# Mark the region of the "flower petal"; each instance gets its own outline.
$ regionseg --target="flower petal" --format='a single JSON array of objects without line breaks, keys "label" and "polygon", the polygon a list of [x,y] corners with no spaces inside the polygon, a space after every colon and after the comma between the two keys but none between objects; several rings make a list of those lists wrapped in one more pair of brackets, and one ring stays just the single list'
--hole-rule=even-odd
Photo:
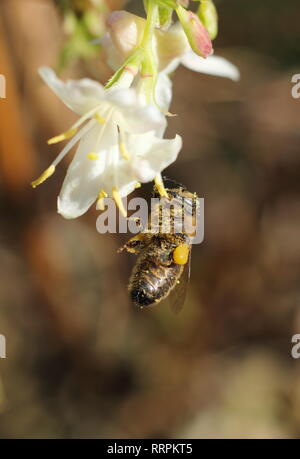
[{"label": "flower petal", "polygon": [[[103,187],[103,178],[106,168],[111,168],[112,166],[108,164],[113,157],[115,151],[118,147],[117,131],[116,126],[111,123],[105,123],[103,126],[99,124],[95,126],[82,138],[77,151],[68,169],[58,200],[58,212],[66,218],[75,218],[85,213],[95,201],[99,192]],[[95,160],[88,159],[88,154],[94,152],[99,158]]]},{"label": "flower petal", "polygon": [[123,60],[133,51],[140,41],[144,31],[146,20],[136,15],[123,10],[119,11],[113,11],[109,16],[107,20],[107,28],[114,44],[118,51],[122,56]]},{"label": "flower petal", "polygon": [[[184,54],[191,49],[187,38],[179,21],[174,24],[166,31],[156,30],[155,33],[155,49],[159,65],[159,71],[164,71],[165,73],[169,73],[175,70],[175,69],[180,63],[178,58],[179,58]],[[171,68],[167,72],[166,68]]]},{"label": "flower petal", "polygon": [[240,77],[240,73],[237,67],[226,59],[222,57],[218,56],[211,56],[206,59],[200,57],[192,51],[190,51],[181,57],[181,63],[189,69],[194,71],[211,75],[229,78],[235,81],[238,81]]},{"label": "flower petal", "polygon": [[173,73],[181,63],[181,59],[178,57],[173,59],[168,63],[168,65],[167,66],[163,68],[162,72],[168,75],[171,73]]},{"label": "flower petal", "polygon": [[138,181],[133,175],[131,171],[128,166],[128,161],[124,160],[125,159],[120,159],[117,166],[115,170],[112,168],[107,168],[107,169],[103,178],[103,185],[106,190],[108,186],[110,190],[112,187],[116,188],[121,198],[123,198],[130,194],[135,188],[138,182]]},{"label": "flower petal", "polygon": [[167,124],[165,117],[158,108],[152,105],[153,106],[147,106],[129,110],[126,112],[124,112],[123,122],[122,124],[125,131],[130,133],[134,133],[141,134],[153,130],[161,134],[162,136],[166,128]]},{"label": "flower petal", "polygon": [[98,105],[104,96],[104,89],[101,84],[87,78],[79,80],[68,80],[66,83],[59,79],[51,68],[47,67],[41,67],[39,70],[39,74],[45,82],[62,101],[73,111],[80,115],[84,114]]},{"label": "flower petal", "polygon": [[165,72],[162,72],[158,73],[157,81],[155,89],[155,98],[157,105],[158,103],[159,108],[165,112],[168,112],[172,98],[172,82],[171,80]]},{"label": "flower petal", "polygon": [[107,64],[114,72],[118,70],[119,67],[121,67],[124,59],[122,55],[119,53],[112,40],[109,34],[110,33],[106,33],[101,42],[103,49],[106,55]]},{"label": "flower petal", "polygon": [[139,134],[154,130],[158,132],[164,132],[166,125],[165,117],[156,106],[143,104],[142,98],[139,98],[137,91],[132,88],[127,89],[107,90],[107,100],[118,108],[114,114],[114,121],[121,126],[124,131],[135,134]]},{"label": "flower petal", "polygon": [[139,182],[145,183],[152,180],[168,166],[175,161],[182,146],[182,138],[178,135],[173,139],[160,139],[155,136],[154,131],[143,136],[130,136],[130,144],[132,145],[132,149],[139,146],[142,140],[141,137],[144,137],[143,144],[148,146],[147,151],[140,150],[135,156],[130,165],[132,173]]}]

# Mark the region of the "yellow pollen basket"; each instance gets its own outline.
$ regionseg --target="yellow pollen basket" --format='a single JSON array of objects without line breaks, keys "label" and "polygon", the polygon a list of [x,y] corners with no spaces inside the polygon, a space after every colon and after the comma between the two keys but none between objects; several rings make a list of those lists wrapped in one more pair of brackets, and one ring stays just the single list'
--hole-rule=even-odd
[{"label": "yellow pollen basket", "polygon": [[31,185],[34,189],[35,188],[42,183],[48,178],[55,172],[55,167],[56,166],[52,165],[46,169],[41,175],[39,178],[32,182],[31,181]]},{"label": "yellow pollen basket", "polygon": [[47,142],[50,145],[55,144],[70,138],[74,136],[77,132],[77,128],[73,128],[59,135],[49,139]]},{"label": "yellow pollen basket", "polygon": [[174,252],[173,253],[173,259],[176,264],[180,265],[184,265],[188,262],[189,254],[189,249],[188,245],[184,244],[182,244],[175,248]]}]

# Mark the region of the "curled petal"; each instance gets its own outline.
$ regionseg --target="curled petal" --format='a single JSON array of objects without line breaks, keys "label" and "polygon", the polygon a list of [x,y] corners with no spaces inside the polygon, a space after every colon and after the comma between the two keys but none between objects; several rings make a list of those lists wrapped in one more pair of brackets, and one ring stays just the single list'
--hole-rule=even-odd
[{"label": "curled petal", "polygon": [[38,70],[40,75],[44,81],[63,102],[72,110],[78,114],[82,115],[99,105],[99,100],[104,97],[104,89],[101,84],[87,78],[79,80],[68,80],[66,83],[59,79],[51,68],[47,67],[42,67]]},{"label": "curled petal", "polygon": [[237,67],[226,59],[222,57],[218,56],[209,56],[206,60],[202,59],[193,52],[191,51],[182,56],[181,61],[182,65],[183,65],[191,70],[198,72],[216,76],[229,78],[235,81],[238,81],[240,77],[240,73]]},{"label": "curled petal", "polygon": [[[137,181],[144,183],[151,181],[167,167],[175,161],[182,146],[182,138],[177,134],[174,139],[160,139],[156,137],[153,132],[151,133],[147,133],[144,137],[144,144],[151,146],[145,151],[143,151],[135,156],[130,166],[133,174]],[[137,138],[139,136],[132,136],[131,143],[133,143],[137,146],[141,140]]]}]

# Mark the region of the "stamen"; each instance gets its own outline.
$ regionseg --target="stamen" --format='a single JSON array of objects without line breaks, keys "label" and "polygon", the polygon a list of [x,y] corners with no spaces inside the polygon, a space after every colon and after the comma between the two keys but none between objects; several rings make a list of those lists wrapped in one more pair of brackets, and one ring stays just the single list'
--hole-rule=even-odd
[{"label": "stamen", "polygon": [[141,183],[139,182],[137,182],[135,186],[136,190],[137,189],[141,187]]},{"label": "stamen", "polygon": [[105,207],[104,204],[104,198],[108,196],[108,194],[103,190],[101,190],[98,195],[96,203],[96,210],[98,210],[103,211]]},{"label": "stamen", "polygon": [[178,116],[177,115],[176,113],[172,113],[168,111],[163,111],[165,110],[160,109],[163,114],[165,114],[165,116],[174,117]]},{"label": "stamen", "polygon": [[84,126],[81,129],[67,144],[59,154],[53,162],[53,165],[56,166],[79,140],[95,125],[95,120],[91,120]]},{"label": "stamen", "polygon": [[160,175],[157,175],[154,180],[155,181],[155,185],[157,189],[157,190],[161,197],[165,197],[168,198],[168,195],[163,183],[162,179]]},{"label": "stamen", "polygon": [[104,124],[106,122],[106,118],[105,120],[99,113],[96,113],[94,116],[94,117],[100,124]]},{"label": "stamen", "polygon": [[112,194],[117,206],[119,209],[122,215],[126,218],[127,216],[127,212],[123,204],[122,200],[118,191],[115,187],[112,190]]},{"label": "stamen", "polygon": [[90,152],[87,156],[88,159],[91,160],[97,160],[99,159],[99,155],[98,154],[94,152]]},{"label": "stamen", "polygon": [[[48,144],[51,145],[51,144],[55,144],[69,138],[73,137],[76,133],[78,129],[79,126],[83,124],[83,123],[94,115],[94,113],[98,111],[100,106],[97,106],[90,110],[75,122],[69,130],[63,133],[48,140]],[[96,113],[95,118],[100,122],[105,122],[104,118],[102,118],[99,114],[99,120]]]},{"label": "stamen", "polygon": [[77,132],[77,128],[71,128],[71,129],[59,135],[49,139],[47,142],[50,145],[55,144],[70,138],[74,136]]},{"label": "stamen", "polygon": [[55,167],[54,165],[50,165],[41,175],[40,177],[32,182],[31,181],[31,185],[34,189],[35,188],[42,183],[48,178],[55,172]]},{"label": "stamen", "polygon": [[127,149],[125,144],[122,141],[120,144],[119,142],[119,147],[122,157],[126,160],[130,160],[130,155]]},{"label": "stamen", "polygon": [[78,127],[94,115],[94,113],[98,111],[100,107],[100,105],[98,105],[87,112],[80,118],[74,124],[71,128],[76,128]]},{"label": "stamen", "polygon": [[122,156],[125,160],[130,160],[131,157],[130,154],[127,149],[126,145],[124,141],[124,135],[119,126],[118,124],[117,126],[119,141],[119,149]]}]

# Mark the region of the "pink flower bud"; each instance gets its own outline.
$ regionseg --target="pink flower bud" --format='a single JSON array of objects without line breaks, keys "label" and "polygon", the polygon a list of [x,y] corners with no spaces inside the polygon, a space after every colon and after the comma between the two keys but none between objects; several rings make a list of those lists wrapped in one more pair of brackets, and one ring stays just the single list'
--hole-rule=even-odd
[{"label": "pink flower bud", "polygon": [[211,40],[209,35],[206,29],[197,15],[192,12],[185,9],[179,5],[176,9],[177,14],[187,37],[190,45],[194,52],[199,55],[203,57],[207,57],[213,53],[213,49]]}]

